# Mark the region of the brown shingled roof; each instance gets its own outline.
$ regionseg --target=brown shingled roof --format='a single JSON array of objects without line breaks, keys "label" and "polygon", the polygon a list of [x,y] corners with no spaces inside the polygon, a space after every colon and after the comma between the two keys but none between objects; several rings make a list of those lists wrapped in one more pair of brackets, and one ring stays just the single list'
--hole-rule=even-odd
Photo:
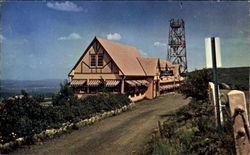
[{"label": "brown shingled roof", "polygon": [[140,57],[136,58],[138,59],[145,72],[147,76],[155,76],[157,71],[157,66],[159,62],[159,58],[151,58]]},{"label": "brown shingled roof", "polygon": [[91,43],[78,61],[70,72],[69,76],[72,71],[77,65],[84,56],[86,52],[91,46],[95,41],[97,41],[101,44],[108,54],[113,60],[121,71],[125,76],[146,76],[144,75],[151,76],[155,76],[156,74],[156,69],[158,64],[166,66],[166,62],[168,66],[172,66],[173,65],[169,62],[161,59],[159,63],[159,58],[148,58],[142,57],[138,51],[135,47],[133,47],[108,40],[96,37]]},{"label": "brown shingled roof", "polygon": [[145,73],[138,60],[137,61],[137,57],[141,57],[140,53],[139,53],[135,47],[130,47],[132,46],[125,45],[115,42],[107,40],[100,38],[96,38],[107,52],[114,61],[116,64],[124,74],[124,75],[131,76],[145,76]]},{"label": "brown shingled roof", "polygon": [[160,62],[160,67],[166,67],[167,64],[167,67],[172,67],[173,65],[171,62],[164,60],[161,59]]}]

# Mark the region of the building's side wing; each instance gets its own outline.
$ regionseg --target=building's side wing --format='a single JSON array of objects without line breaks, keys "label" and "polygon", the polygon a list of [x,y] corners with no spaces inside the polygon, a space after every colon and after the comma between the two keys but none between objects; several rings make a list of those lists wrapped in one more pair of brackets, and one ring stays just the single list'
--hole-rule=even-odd
[{"label": "building's side wing", "polygon": [[159,76],[160,71],[159,62],[159,58],[151,58],[139,57],[137,58],[141,65],[141,66],[148,77],[149,76]]}]

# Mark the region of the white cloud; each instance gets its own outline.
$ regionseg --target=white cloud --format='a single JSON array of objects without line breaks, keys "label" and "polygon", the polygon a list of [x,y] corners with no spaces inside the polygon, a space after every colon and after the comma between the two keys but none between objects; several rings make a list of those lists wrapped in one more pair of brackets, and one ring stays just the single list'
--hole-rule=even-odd
[{"label": "white cloud", "polygon": [[72,33],[67,36],[59,37],[58,40],[74,40],[81,39],[81,36],[79,34],[75,33]]},{"label": "white cloud", "polygon": [[120,34],[118,33],[112,33],[114,34],[109,33],[108,35],[107,33],[107,39],[110,40],[120,40],[122,38]]},{"label": "white cloud", "polygon": [[79,12],[83,11],[83,8],[78,6],[74,3],[69,1],[64,1],[66,2],[61,2],[63,3],[57,2],[53,3],[49,2],[47,3],[47,7],[51,8],[52,9],[62,11],[75,12]]},{"label": "white cloud", "polygon": [[159,47],[164,47],[168,45],[165,43],[158,42],[154,42],[154,46]]},{"label": "white cloud", "polygon": [[1,41],[6,40],[6,38],[2,35],[0,35],[0,42],[3,42]]}]

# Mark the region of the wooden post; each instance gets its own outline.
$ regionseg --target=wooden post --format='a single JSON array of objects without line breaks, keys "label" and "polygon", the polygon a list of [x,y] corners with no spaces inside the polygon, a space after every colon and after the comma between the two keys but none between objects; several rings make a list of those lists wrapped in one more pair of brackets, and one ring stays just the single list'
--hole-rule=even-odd
[{"label": "wooden post", "polygon": [[237,155],[248,155],[249,153],[249,125],[247,109],[245,95],[242,91],[234,90],[233,90],[228,93],[228,94],[230,110],[233,122],[234,138],[236,151]]},{"label": "wooden post", "polygon": [[121,81],[121,94],[125,94],[124,89],[125,89],[125,85],[124,87],[125,83],[124,81],[125,77],[123,77]]},{"label": "wooden post", "polygon": [[89,87],[89,79],[87,79],[87,94],[91,93],[90,92]]}]

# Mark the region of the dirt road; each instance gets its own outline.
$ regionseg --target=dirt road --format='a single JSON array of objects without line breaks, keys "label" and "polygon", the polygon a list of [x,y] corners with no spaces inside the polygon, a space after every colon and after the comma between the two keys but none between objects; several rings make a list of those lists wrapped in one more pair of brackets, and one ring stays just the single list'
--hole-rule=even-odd
[{"label": "dirt road", "polygon": [[12,153],[17,154],[68,154],[81,154],[86,155],[90,154],[103,155],[122,155],[131,154],[135,152],[141,148],[147,140],[153,130],[153,129],[157,127],[157,121],[163,117],[166,114],[188,103],[190,101],[187,99],[183,99],[182,95],[176,94],[169,94],[157,98],[152,100],[147,100],[138,102],[135,108],[127,112],[125,112],[117,116],[108,118],[94,124],[90,126],[84,127],[78,130],[55,139],[46,141],[43,145],[34,145],[29,148],[25,148],[19,149]]}]

